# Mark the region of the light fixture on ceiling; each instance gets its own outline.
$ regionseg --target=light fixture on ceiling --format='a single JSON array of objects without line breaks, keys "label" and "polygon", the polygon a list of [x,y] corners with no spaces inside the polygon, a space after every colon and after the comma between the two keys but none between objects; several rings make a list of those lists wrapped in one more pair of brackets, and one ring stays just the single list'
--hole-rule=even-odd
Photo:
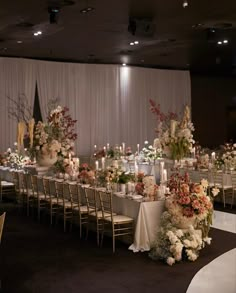
[{"label": "light fixture on ceiling", "polygon": [[226,39],[222,40],[224,41],[220,40],[216,43],[219,45],[225,44],[224,45],[228,44],[228,40]]},{"label": "light fixture on ceiling", "polygon": [[93,11],[95,8],[93,7],[87,6],[89,7],[86,7],[80,10],[80,13],[85,14],[86,14]]},{"label": "light fixture on ceiling", "polygon": [[37,36],[42,34],[42,31],[38,31],[34,33],[34,36]]},{"label": "light fixture on ceiling", "polygon": [[140,44],[139,43],[139,41],[135,40],[137,41],[131,42],[130,43],[131,46],[136,45]]},{"label": "light fixture on ceiling", "polygon": [[122,66],[127,66],[127,64],[125,63],[123,63]]},{"label": "light fixture on ceiling", "polygon": [[183,0],[183,5],[182,3],[183,8],[189,7],[187,6],[189,5],[187,0]]},{"label": "light fixture on ceiling", "polygon": [[18,40],[17,43],[20,44],[23,42],[20,40]]}]

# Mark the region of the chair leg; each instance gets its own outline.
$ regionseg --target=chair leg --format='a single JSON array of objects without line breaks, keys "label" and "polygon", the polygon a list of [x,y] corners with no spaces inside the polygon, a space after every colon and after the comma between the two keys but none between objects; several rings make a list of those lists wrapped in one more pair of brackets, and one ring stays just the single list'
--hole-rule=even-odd
[{"label": "chair leg", "polygon": [[226,205],[225,201],[225,197],[224,188],[222,191],[223,197],[223,199],[224,209]]},{"label": "chair leg", "polygon": [[66,216],[64,214],[64,232],[66,232]]},{"label": "chair leg", "polygon": [[233,208],[234,200],[234,191],[233,189],[232,194],[231,206],[231,210]]},{"label": "chair leg", "polygon": [[40,203],[38,201],[38,206],[37,211],[38,213],[37,214],[38,220],[40,223]]},{"label": "chair leg", "polygon": [[115,253],[115,238],[114,231],[112,236],[113,246],[113,253]]},{"label": "chair leg", "polygon": [[99,233],[100,235],[99,227],[99,223],[97,219],[97,245],[98,247],[100,243],[99,242]]}]

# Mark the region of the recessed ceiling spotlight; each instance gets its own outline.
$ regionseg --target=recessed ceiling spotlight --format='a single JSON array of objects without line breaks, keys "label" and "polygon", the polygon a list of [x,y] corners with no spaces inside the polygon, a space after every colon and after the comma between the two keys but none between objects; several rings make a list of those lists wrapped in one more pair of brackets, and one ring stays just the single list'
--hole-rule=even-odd
[{"label": "recessed ceiling spotlight", "polygon": [[130,42],[130,45],[133,46],[134,44],[134,42]]},{"label": "recessed ceiling spotlight", "polygon": [[126,63],[123,63],[122,66],[126,66]]},{"label": "recessed ceiling spotlight", "polygon": [[134,43],[135,45],[139,44],[139,41],[135,41]]},{"label": "recessed ceiling spotlight", "polygon": [[43,33],[40,31],[36,32],[35,31],[34,36],[42,35],[41,34]]},{"label": "recessed ceiling spotlight", "polygon": [[228,40],[226,39],[222,41],[224,42],[222,43],[227,44],[228,42]]},{"label": "recessed ceiling spotlight", "polygon": [[184,0],[182,5],[184,9],[185,8],[188,7],[188,1],[186,0]]},{"label": "recessed ceiling spotlight", "polygon": [[198,28],[202,26],[204,24],[200,23],[198,23],[193,25],[192,24],[192,28]]},{"label": "recessed ceiling spotlight", "polygon": [[94,10],[96,8],[91,7],[87,7],[82,9],[81,8],[80,13],[85,14],[90,12]]},{"label": "recessed ceiling spotlight", "polygon": [[20,44],[23,42],[20,40],[18,40],[17,43]]},{"label": "recessed ceiling spotlight", "polygon": [[221,45],[222,43],[222,41],[218,41],[217,44]]}]

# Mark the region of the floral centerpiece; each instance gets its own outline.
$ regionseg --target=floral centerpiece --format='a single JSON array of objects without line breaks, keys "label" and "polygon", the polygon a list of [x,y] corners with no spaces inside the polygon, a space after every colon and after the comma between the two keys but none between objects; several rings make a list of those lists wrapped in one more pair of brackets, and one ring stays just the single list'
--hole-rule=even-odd
[{"label": "floral centerpiece", "polygon": [[30,158],[26,153],[24,150],[24,152],[20,150],[18,152],[17,143],[15,143],[15,149],[13,150],[10,148],[8,148],[6,152],[2,155],[1,164],[6,165],[10,165],[13,167],[17,167],[22,168],[27,165],[31,165],[32,163],[31,159]]},{"label": "floral centerpiece", "polygon": [[180,160],[190,152],[191,153],[194,142],[192,133],[194,129],[193,125],[190,119],[190,110],[188,106],[186,106],[184,112],[183,116],[181,120],[177,120],[178,118],[177,114],[170,112],[166,114],[161,112],[160,105],[156,105],[156,103],[152,100],[150,100],[151,108],[151,112],[156,116],[157,124],[156,132],[158,137],[154,142],[154,147],[163,149],[163,154],[172,159]]},{"label": "floral centerpiece", "polygon": [[38,161],[43,157],[47,157],[51,159],[54,164],[59,171],[64,171],[64,158],[67,158],[74,155],[74,141],[76,140],[77,136],[74,130],[74,126],[77,120],[73,120],[68,113],[69,109],[65,107],[58,106],[50,112],[46,124],[40,121],[36,124],[34,134],[34,141],[32,150],[36,155]]},{"label": "floral centerpiece", "polygon": [[150,164],[151,163],[155,163],[156,160],[162,157],[162,149],[157,147],[155,147],[151,145],[147,146],[145,146],[141,151],[138,157],[138,161],[141,162],[146,162]]},{"label": "floral centerpiece", "polygon": [[151,200],[155,200],[157,193],[158,187],[159,186],[155,184],[155,181],[154,176],[145,176],[143,172],[139,172],[136,177],[136,181],[137,181],[135,188],[136,193],[140,195],[142,195]]},{"label": "floral centerpiece", "polygon": [[87,163],[83,163],[79,168],[79,173],[78,177],[79,181],[83,184],[90,184],[94,183],[95,179],[95,171],[90,167],[89,166]]},{"label": "floral centerpiece", "polygon": [[223,150],[224,150],[221,158],[220,158],[225,168],[225,169],[230,170],[236,170],[236,143],[226,143],[223,148]]},{"label": "floral centerpiece", "polygon": [[213,212],[213,205],[212,203],[213,197],[217,195],[219,191],[217,188],[213,188],[209,196],[207,192],[208,188],[208,182],[204,179],[198,184],[190,182],[188,174],[181,176],[177,173],[171,177],[169,185],[171,196],[166,199],[166,205],[167,211],[164,212],[161,219],[161,228],[153,245],[150,255],[151,258],[156,259],[161,259],[172,265],[176,262],[186,259],[194,262],[198,258],[200,250],[207,244],[210,244],[211,240],[208,236]]}]

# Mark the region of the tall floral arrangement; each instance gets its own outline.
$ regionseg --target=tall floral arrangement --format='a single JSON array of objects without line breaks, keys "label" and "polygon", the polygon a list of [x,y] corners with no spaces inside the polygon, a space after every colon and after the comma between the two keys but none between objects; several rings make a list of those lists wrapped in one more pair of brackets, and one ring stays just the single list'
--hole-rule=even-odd
[{"label": "tall floral arrangement", "polygon": [[57,106],[55,109],[51,110],[48,116],[46,124],[40,121],[36,124],[34,133],[34,137],[33,150],[37,155],[48,155],[52,158],[57,157],[57,165],[63,169],[63,162],[64,158],[68,158],[70,154],[72,157],[74,154],[74,141],[76,140],[77,136],[74,128],[76,121],[72,119],[68,111],[70,110],[66,107]]},{"label": "tall floral arrangement", "polygon": [[208,237],[213,211],[213,206],[212,201],[214,196],[218,194],[219,190],[216,188],[211,189],[211,194],[208,194],[208,180],[202,179],[200,183],[192,183],[189,178],[188,174],[182,176],[177,173],[170,178],[169,187],[172,195],[166,199],[166,210],[163,214],[161,220],[161,228],[153,245],[150,255],[153,259],[162,259],[172,266],[176,262],[186,259],[191,261],[195,261],[198,258],[200,250],[205,247],[205,245],[211,243],[211,238]]},{"label": "tall floral arrangement", "polygon": [[194,129],[193,125],[190,119],[190,110],[188,106],[185,107],[184,113],[182,119],[178,120],[178,114],[171,112],[166,113],[161,112],[160,105],[156,105],[156,103],[152,100],[150,100],[150,106],[151,104],[150,111],[154,114],[156,118],[157,128],[155,129],[157,134],[157,138],[154,142],[154,148],[162,148],[163,152],[166,156],[170,156],[172,159],[176,159],[178,160],[182,158],[188,154],[192,149],[194,142],[192,133]]}]

